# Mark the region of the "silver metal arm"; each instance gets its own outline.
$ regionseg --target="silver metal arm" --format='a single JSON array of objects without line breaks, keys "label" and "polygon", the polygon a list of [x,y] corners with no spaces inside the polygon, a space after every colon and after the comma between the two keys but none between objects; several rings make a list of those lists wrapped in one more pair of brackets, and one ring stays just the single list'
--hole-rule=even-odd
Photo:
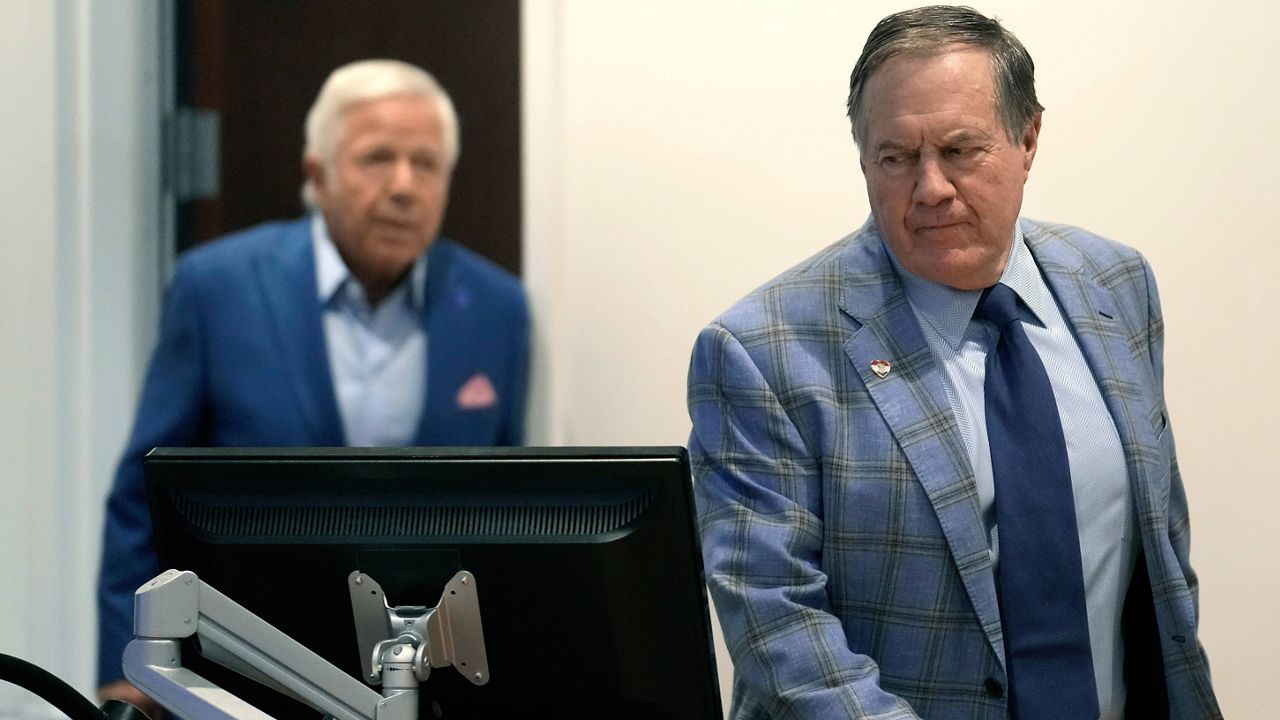
[{"label": "silver metal arm", "polygon": [[[127,679],[175,715],[186,720],[271,720],[269,716],[181,665],[180,640],[196,635],[205,657],[282,692],[337,720],[417,720],[417,684],[433,666],[451,665],[458,644],[467,649],[464,675],[475,684],[487,682],[488,676],[473,580],[469,573],[460,573],[452,580],[440,605],[422,614],[436,617],[425,635],[409,631],[386,637],[380,657],[383,694],[368,688],[204,582],[193,573],[168,570],[141,587],[135,594],[135,639],[125,648],[124,669]],[[449,602],[451,589],[468,588],[462,598]],[[363,624],[357,617],[358,634],[369,637],[360,627],[369,628],[367,615]],[[465,626],[450,626],[451,615],[467,621]],[[444,646],[433,651],[428,645]]]}]

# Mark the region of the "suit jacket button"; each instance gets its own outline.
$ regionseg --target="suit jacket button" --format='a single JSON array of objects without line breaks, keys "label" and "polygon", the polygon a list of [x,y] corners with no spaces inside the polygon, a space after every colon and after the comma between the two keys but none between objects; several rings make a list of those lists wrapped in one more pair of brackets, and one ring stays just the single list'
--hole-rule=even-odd
[{"label": "suit jacket button", "polygon": [[985,688],[989,696],[993,698],[1001,698],[1004,694],[1004,687],[996,678],[987,678],[984,683]]}]

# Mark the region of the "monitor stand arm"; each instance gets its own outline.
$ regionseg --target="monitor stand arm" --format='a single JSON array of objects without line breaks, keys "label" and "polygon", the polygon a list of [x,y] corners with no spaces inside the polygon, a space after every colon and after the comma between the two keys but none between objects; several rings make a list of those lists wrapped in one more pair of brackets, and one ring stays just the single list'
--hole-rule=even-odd
[{"label": "monitor stand arm", "polygon": [[[432,668],[454,664],[476,685],[489,681],[473,577],[464,571],[452,578],[437,608],[420,608],[408,631],[376,639],[379,657],[368,656],[365,677],[370,678],[372,665],[378,664],[383,693],[373,691],[188,572],[168,570],[141,587],[135,595],[135,636],[124,652],[124,671],[128,680],[179,718],[206,720],[270,720],[269,716],[227,691],[182,666],[180,640],[197,635],[201,655],[298,700],[336,720],[416,720],[418,708],[417,687]],[[361,649],[372,626],[367,619],[361,624],[362,610],[353,602]],[[381,598],[381,590],[368,576],[352,573],[352,588],[370,582]],[[415,633],[411,628],[425,625],[425,633]],[[425,670],[419,670],[417,658],[425,660]]]}]

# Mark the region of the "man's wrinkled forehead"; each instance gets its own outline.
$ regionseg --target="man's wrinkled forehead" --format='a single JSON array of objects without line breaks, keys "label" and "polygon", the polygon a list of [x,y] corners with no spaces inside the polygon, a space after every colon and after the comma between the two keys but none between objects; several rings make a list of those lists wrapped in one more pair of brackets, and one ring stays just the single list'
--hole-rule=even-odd
[{"label": "man's wrinkled forehead", "polygon": [[[865,83],[862,95],[862,120],[867,124],[872,116],[892,114],[898,105],[914,105],[914,101],[922,97],[926,100],[958,95],[968,92],[987,97],[990,111],[998,114],[1000,105],[996,80],[989,53],[980,47],[964,45],[951,45],[943,51],[902,53],[891,58],[874,70]],[[864,130],[869,132],[869,126],[864,125]]]}]

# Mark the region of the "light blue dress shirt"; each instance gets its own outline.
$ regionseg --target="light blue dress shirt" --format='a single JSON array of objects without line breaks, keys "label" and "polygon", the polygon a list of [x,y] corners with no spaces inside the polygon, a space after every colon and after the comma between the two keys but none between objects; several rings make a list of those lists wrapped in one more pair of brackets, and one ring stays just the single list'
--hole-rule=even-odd
[{"label": "light blue dress shirt", "polygon": [[[1137,558],[1136,524],[1123,451],[1115,426],[1087,363],[1023,240],[1022,229],[1015,223],[1010,255],[1000,281],[1014,290],[1041,324],[1024,323],[1025,332],[1038,352],[1050,378],[1065,437],[1079,534],[1093,660],[1102,720],[1122,719],[1126,692],[1123,677],[1124,640],[1120,625],[1123,605]],[[962,291],[918,278],[905,270],[889,248],[889,254],[905,287],[907,297],[932,353],[945,372],[947,394],[974,469],[981,513],[987,528],[993,563],[999,564],[999,541],[994,509],[995,490],[985,422],[984,385],[986,355],[998,339],[998,330],[991,322],[971,320],[982,291]]]},{"label": "light blue dress shirt", "polygon": [[425,294],[426,254],[417,259],[406,278],[375,308],[370,307],[361,284],[350,272],[329,235],[323,217],[318,212],[311,217],[319,302],[323,308],[323,324],[332,378],[348,446],[398,447],[411,444],[417,433],[425,400],[427,335],[422,322]]}]

